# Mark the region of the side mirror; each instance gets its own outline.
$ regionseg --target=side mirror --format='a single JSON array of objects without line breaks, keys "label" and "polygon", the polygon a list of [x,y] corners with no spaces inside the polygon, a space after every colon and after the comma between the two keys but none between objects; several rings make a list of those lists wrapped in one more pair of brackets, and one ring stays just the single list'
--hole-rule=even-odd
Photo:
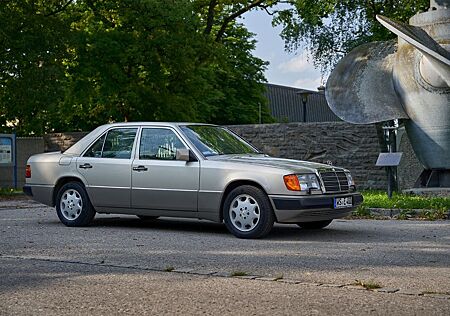
[{"label": "side mirror", "polygon": [[190,150],[188,149],[177,149],[176,152],[176,160],[186,161],[186,162],[190,161]]}]

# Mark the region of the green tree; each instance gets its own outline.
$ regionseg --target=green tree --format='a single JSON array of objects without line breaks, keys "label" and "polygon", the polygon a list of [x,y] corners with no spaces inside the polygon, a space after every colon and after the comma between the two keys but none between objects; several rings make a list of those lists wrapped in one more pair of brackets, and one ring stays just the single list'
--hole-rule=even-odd
[{"label": "green tree", "polygon": [[55,111],[63,96],[65,79],[64,70],[61,61],[66,55],[66,44],[64,39],[68,37],[69,27],[61,22],[58,15],[70,2],[54,1],[43,1],[18,0],[0,2],[0,74],[0,127],[4,130],[11,130],[6,127],[7,121],[20,134],[24,135],[35,134],[40,134],[49,128],[51,124],[47,119],[47,114]]},{"label": "green tree", "polygon": [[296,51],[300,46],[307,49],[315,66],[319,68],[324,72],[330,71],[341,58],[355,47],[367,42],[394,39],[395,35],[383,27],[376,19],[377,13],[406,23],[410,17],[420,11],[426,10],[429,6],[429,0],[299,0],[295,1],[287,1],[292,4],[288,8],[279,10],[274,15],[273,25],[282,25],[283,29],[281,35],[285,42],[287,51]]},{"label": "green tree", "polygon": [[0,90],[0,124],[7,131],[6,123],[13,124],[20,135],[39,134],[52,131],[89,130],[100,124],[116,121],[159,120],[182,121],[201,121],[217,123],[258,123],[260,111],[265,122],[270,120],[263,92],[263,71],[266,63],[250,54],[255,45],[252,36],[244,27],[228,17],[237,8],[225,1],[218,1],[213,20],[208,16],[211,3],[203,1],[121,0],[38,1],[26,0],[14,0],[0,6],[1,32],[5,44],[0,63],[2,70]]}]

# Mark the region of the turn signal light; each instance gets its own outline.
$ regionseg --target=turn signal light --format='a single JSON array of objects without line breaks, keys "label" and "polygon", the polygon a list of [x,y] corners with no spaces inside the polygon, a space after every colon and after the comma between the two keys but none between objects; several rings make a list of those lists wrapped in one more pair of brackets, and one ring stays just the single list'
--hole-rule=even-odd
[{"label": "turn signal light", "polygon": [[26,169],[25,176],[27,178],[31,178],[31,167],[30,165],[26,165]]},{"label": "turn signal light", "polygon": [[301,191],[301,189],[299,181],[297,175],[286,175],[283,177],[284,181],[284,182],[288,190],[295,191]]}]

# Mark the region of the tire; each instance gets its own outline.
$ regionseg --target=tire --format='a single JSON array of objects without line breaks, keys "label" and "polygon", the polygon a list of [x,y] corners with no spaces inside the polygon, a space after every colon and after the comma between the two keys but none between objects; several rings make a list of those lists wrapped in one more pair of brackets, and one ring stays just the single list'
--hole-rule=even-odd
[{"label": "tire", "polygon": [[275,219],[272,207],[266,194],[260,189],[256,187],[248,185],[243,185],[232,190],[225,199],[222,212],[225,224],[229,231],[238,238],[251,239],[261,238],[267,235],[272,229]]},{"label": "tire", "polygon": [[329,225],[332,221],[333,220],[324,220],[324,221],[306,222],[301,223],[297,223],[297,225],[304,229],[309,229],[313,230],[317,229],[321,229]]},{"label": "tire", "polygon": [[88,226],[96,214],[96,212],[90,201],[84,186],[78,182],[70,182],[63,185],[58,192],[56,200],[56,208],[57,214],[61,222],[67,226],[71,227]]},{"label": "tire", "polygon": [[159,216],[151,216],[139,215],[135,215],[142,220],[155,220],[159,218]]}]

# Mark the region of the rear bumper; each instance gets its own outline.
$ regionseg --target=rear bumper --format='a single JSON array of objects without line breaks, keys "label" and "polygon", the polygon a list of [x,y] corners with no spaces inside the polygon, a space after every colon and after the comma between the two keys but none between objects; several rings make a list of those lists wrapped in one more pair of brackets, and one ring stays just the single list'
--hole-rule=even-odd
[{"label": "rear bumper", "polygon": [[53,201],[53,193],[54,187],[51,185],[31,185],[27,184],[23,187],[23,191],[25,195],[29,196],[34,200],[49,206],[54,206]]},{"label": "rear bumper", "polygon": [[27,185],[25,185],[24,187],[23,185],[23,190],[24,194],[31,197],[33,196],[32,191],[32,190],[31,186]]},{"label": "rear bumper", "polygon": [[[353,193],[330,195],[308,196],[269,196],[278,222],[285,223],[293,223],[317,221],[327,220],[344,217],[351,214],[354,209],[363,202],[363,196],[359,193]],[[334,208],[334,198],[341,197],[348,197],[351,196],[353,200],[352,206],[347,208]]]}]

